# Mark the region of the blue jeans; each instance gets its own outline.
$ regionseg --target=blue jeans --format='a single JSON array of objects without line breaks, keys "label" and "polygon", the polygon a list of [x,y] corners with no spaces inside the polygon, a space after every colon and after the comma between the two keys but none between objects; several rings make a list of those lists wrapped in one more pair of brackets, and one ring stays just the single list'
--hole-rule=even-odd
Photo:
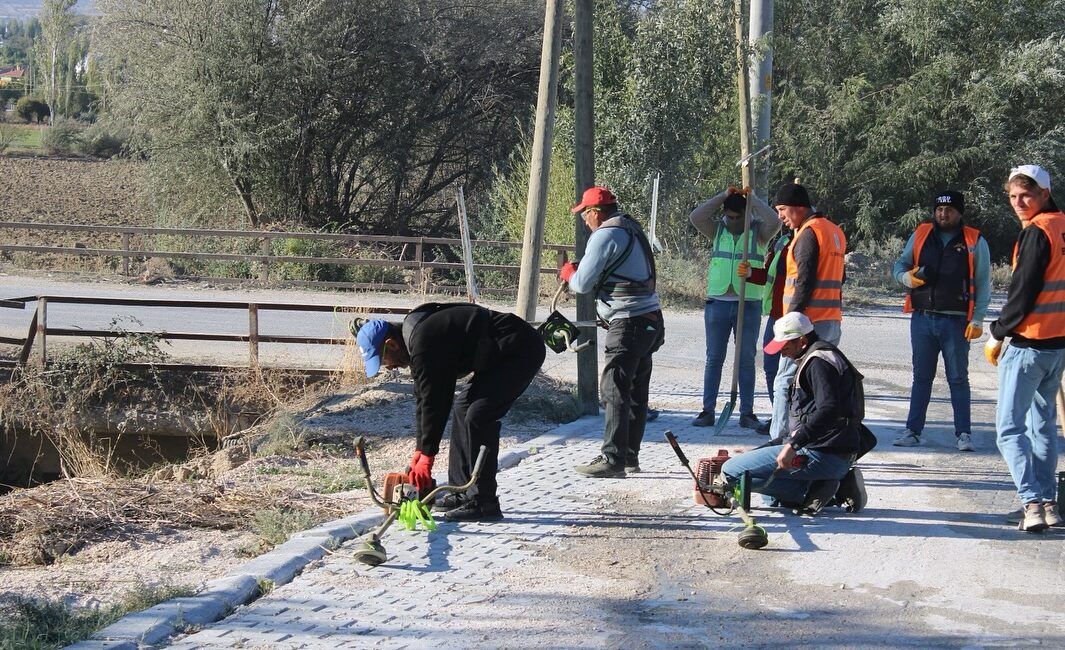
[{"label": "blue jeans", "polygon": [[964,316],[953,316],[916,311],[911,315],[910,328],[913,374],[909,411],[906,425],[909,430],[919,434],[923,431],[940,353],[943,357],[946,377],[950,392],[955,435],[971,432],[970,389],[968,371],[970,342],[965,339],[964,334],[968,321]]},{"label": "blue jeans", "polygon": [[[707,299],[704,311],[706,350],[703,393],[703,412],[712,412],[716,410],[723,365],[727,354],[730,335],[735,336],[739,301]],[[740,341],[740,358],[733,363],[739,363],[739,398],[741,414],[753,414],[753,404],[756,346],[761,315],[761,300],[746,300],[744,310],[743,330]]]},{"label": "blue jeans", "polygon": [[[791,380],[799,369],[799,364],[782,355],[780,367],[776,371],[776,377],[773,381],[773,420],[769,428],[769,436],[770,440],[781,438],[792,432],[788,427],[788,388],[791,384]],[[839,345],[840,321],[816,321],[813,326],[820,340]]]},{"label": "blue jeans", "polygon": [[[774,392],[772,418],[770,433],[771,439],[778,439],[790,433],[788,420],[789,416],[788,389],[797,370],[797,365],[794,360],[781,356],[778,370],[774,383]],[[817,321],[813,323],[815,331],[820,339],[838,346],[841,334],[841,321]]]},{"label": "blue jeans", "polygon": [[[774,381],[777,374],[781,356],[779,353],[775,354],[768,354],[763,352],[763,366],[766,382],[766,387],[771,403],[775,400]],[[762,344],[763,348],[773,339],[773,327],[777,319],[769,316],[766,321]]]},{"label": "blue jeans", "polygon": [[996,416],[997,446],[1007,464],[1022,503],[1056,501],[1055,473],[1057,462],[1056,394],[1061,384],[1062,373],[1065,368],[1065,350],[1041,350],[1009,346],[1002,354],[998,368],[1000,386]]},{"label": "blue jeans", "polygon": [[785,504],[797,506],[803,503],[811,482],[819,480],[840,480],[848,473],[854,458],[847,458],[813,449],[800,449],[796,454],[804,458],[803,467],[778,471],[770,484],[769,480],[777,468],[776,458],[783,447],[776,445],[749,451],[730,458],[721,468],[731,486],[735,485],[744,471],[749,473],[751,491],[777,499]]}]

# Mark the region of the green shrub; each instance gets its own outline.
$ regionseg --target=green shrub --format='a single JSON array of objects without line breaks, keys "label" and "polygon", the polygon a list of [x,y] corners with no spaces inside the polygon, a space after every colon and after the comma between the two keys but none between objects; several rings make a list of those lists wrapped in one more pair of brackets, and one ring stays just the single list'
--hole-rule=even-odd
[{"label": "green shrub", "polygon": [[122,155],[125,151],[128,135],[124,130],[115,128],[100,124],[93,124],[81,134],[81,137],[77,144],[77,150],[81,153],[94,157],[107,159]]},{"label": "green shrub", "polygon": [[51,154],[70,154],[77,148],[81,146],[83,127],[77,122],[64,118],[56,118],[42,137],[42,147]]},{"label": "green shrub", "polygon": [[274,546],[285,542],[291,534],[305,530],[317,524],[318,520],[311,512],[283,509],[270,509],[257,512],[253,515],[250,525],[250,529],[257,534],[264,545]]}]

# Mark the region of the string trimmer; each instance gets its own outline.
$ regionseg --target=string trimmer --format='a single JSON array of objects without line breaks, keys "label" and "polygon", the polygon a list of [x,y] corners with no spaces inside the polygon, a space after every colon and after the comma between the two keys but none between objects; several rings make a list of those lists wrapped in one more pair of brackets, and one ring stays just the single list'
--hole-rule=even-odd
[{"label": "string trimmer", "polygon": [[[727,452],[723,451],[711,461],[717,460],[716,468],[711,464],[711,471],[700,478],[692,468],[673,433],[667,430],[664,435],[682,464],[693,478],[698,501],[720,516],[728,516],[735,512],[739,515],[744,524],[744,529],[739,535],[738,544],[745,549],[759,549],[768,545],[768,536],[764,528],[760,526],[750,514],[750,480],[748,472],[744,472],[735,486],[729,490],[724,476],[720,471],[720,466],[728,457]],[[767,487],[777,475],[775,470],[766,485]]]},{"label": "string trimmer", "polygon": [[591,344],[592,340],[586,340],[582,343],[576,343],[580,331],[577,325],[569,320],[557,310],[557,305],[560,298],[568,289],[568,283],[562,282],[559,286],[553,298],[551,305],[551,313],[545,321],[538,327],[538,331],[547,346],[556,353],[560,353],[568,349],[574,352],[579,352]]},{"label": "string trimmer", "polygon": [[428,530],[435,530],[436,526],[428,507],[439,494],[465,492],[475,484],[481,471],[487,447],[481,446],[469,480],[466,484],[457,486],[447,485],[436,487],[424,495],[420,494],[415,486],[407,482],[405,473],[391,473],[386,475],[383,488],[383,495],[378,494],[371,479],[370,471],[364,448],[364,439],[360,436],[354,443],[355,452],[360,462],[371,500],[385,511],[386,518],[380,526],[363,537],[360,546],[354,553],[354,560],[373,567],[387,561],[387,554],[380,539],[397,518],[410,530],[414,530],[419,522]]}]

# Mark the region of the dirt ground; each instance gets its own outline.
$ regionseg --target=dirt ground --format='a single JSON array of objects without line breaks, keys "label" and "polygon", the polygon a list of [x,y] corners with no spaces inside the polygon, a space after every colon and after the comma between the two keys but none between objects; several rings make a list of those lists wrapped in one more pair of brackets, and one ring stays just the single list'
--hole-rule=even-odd
[{"label": "dirt ground", "polygon": [[146,225],[143,215],[138,212],[135,201],[138,188],[138,163],[129,161],[104,161],[91,159],[0,155],[0,178],[4,179],[9,193],[4,202],[4,221],[67,223],[87,223],[107,225]]},{"label": "dirt ground", "polygon": [[[414,404],[412,387],[406,375],[387,377],[363,390],[329,395],[293,416],[305,438],[315,442],[303,451],[272,455],[252,455],[246,460],[231,448],[175,466],[163,467],[140,480],[158,490],[192,489],[195,499],[214,492],[244,508],[236,515],[249,518],[286,500],[295,499],[312,503],[313,521],[325,521],[361,511],[371,504],[351,445],[356,436],[364,436],[372,474],[379,485],[383,473],[404,469],[414,448]],[[251,557],[270,548],[250,526],[205,527],[176,524],[164,515],[151,522],[115,520],[114,525],[94,536],[93,541],[65,554],[60,548],[54,564],[42,566],[0,566],[0,611],[16,598],[44,598],[61,601],[72,607],[102,607],[119,601],[126,592],[148,586],[185,587],[194,591],[206,582],[231,573]],[[502,448],[540,435],[558,424],[536,416],[536,405],[519,402],[504,423]],[[72,489],[51,484],[0,496],[0,512],[8,502],[49,490]],[[73,498],[86,501],[85,509],[93,510],[90,492],[108,487],[84,481]],[[445,469],[448,446],[445,437],[437,469]],[[556,386],[548,381],[544,390],[550,392]]]}]

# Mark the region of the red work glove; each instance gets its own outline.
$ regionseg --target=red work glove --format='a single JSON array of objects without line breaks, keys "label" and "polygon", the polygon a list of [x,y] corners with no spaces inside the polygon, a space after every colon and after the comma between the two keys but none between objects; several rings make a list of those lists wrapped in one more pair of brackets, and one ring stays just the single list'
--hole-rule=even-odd
[{"label": "red work glove", "polygon": [[562,265],[559,272],[559,276],[562,281],[568,283],[577,270],[577,263],[571,262],[567,262]]},{"label": "red work glove", "polygon": [[729,186],[726,191],[728,195],[735,194],[739,194],[744,196],[748,196],[750,192],[750,187],[744,187],[742,188],[734,186]]},{"label": "red work glove", "polygon": [[407,480],[417,488],[420,493],[428,493],[432,488],[432,478],[431,474],[435,456],[424,454],[419,451],[415,451],[411,461],[410,469]]}]

